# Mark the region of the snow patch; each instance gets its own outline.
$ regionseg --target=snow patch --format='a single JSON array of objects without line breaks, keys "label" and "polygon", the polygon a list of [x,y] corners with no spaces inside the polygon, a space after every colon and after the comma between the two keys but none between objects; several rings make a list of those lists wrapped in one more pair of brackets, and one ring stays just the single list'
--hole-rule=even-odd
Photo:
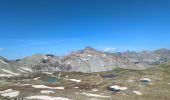
[{"label": "snow patch", "polygon": [[32,85],[32,87],[37,88],[50,88],[50,87],[43,85]]},{"label": "snow patch", "polygon": [[78,89],[80,87],[75,87],[73,88]]},{"label": "snow patch", "polygon": [[10,77],[14,75],[8,74],[0,74],[0,77]]},{"label": "snow patch", "polygon": [[67,61],[67,64],[71,64],[70,60],[68,63]]},{"label": "snow patch", "polygon": [[18,73],[14,73],[11,71],[4,69],[0,69],[3,71],[10,74],[15,75],[21,75]]},{"label": "snow patch", "polygon": [[48,60],[48,57],[46,56],[44,56],[44,60]]},{"label": "snow patch", "polygon": [[68,79],[71,81],[79,83],[81,82],[81,80],[75,79]]},{"label": "snow patch", "polygon": [[42,95],[36,95],[36,96],[24,97],[27,99],[33,99],[46,100],[71,100],[71,99],[60,97],[54,97]]},{"label": "snow patch", "polygon": [[8,90],[0,91],[0,93],[4,93],[14,91],[11,89],[6,89]]},{"label": "snow patch", "polygon": [[42,77],[37,77],[32,80],[37,80]]},{"label": "snow patch", "polygon": [[92,91],[96,92],[97,91],[99,90],[97,89],[92,89]]},{"label": "snow patch", "polygon": [[19,91],[14,91],[10,92],[1,94],[1,96],[6,97],[11,97],[9,98],[14,97],[15,97],[19,95]]},{"label": "snow patch", "polygon": [[88,61],[90,59],[84,59],[86,58],[82,59],[84,61]]},{"label": "snow patch", "polygon": [[49,89],[57,89],[64,90],[66,88],[64,87],[51,87],[43,85],[32,85],[32,87],[37,88],[46,89],[44,88]]},{"label": "snow patch", "polygon": [[137,95],[142,95],[142,93],[138,91],[133,91],[133,93],[135,93]]},{"label": "snow patch", "polygon": [[92,55],[88,55],[88,57],[92,57]]},{"label": "snow patch", "polygon": [[29,84],[21,84],[21,86],[27,86],[31,84]]},{"label": "snow patch", "polygon": [[24,73],[28,73],[27,72],[21,69],[16,69],[19,71]]},{"label": "snow patch", "polygon": [[64,90],[66,88],[64,87],[54,87],[54,89]]},{"label": "snow patch", "polygon": [[7,63],[0,59],[0,62],[4,64],[9,65]]},{"label": "snow patch", "polygon": [[10,98],[18,96],[20,92],[15,90],[10,89],[6,89],[8,90],[0,91],[0,95],[4,97],[10,97]]},{"label": "snow patch", "polygon": [[54,91],[48,90],[44,90],[40,91],[40,93],[45,94],[49,94],[54,93]]},{"label": "snow patch", "polygon": [[76,94],[81,94],[91,97],[92,97],[105,98],[110,98],[110,96],[105,96],[96,94],[86,93],[78,93]]},{"label": "snow patch", "polygon": [[26,71],[32,72],[32,69],[24,67],[20,68]]},{"label": "snow patch", "polygon": [[111,89],[118,90],[127,90],[128,88],[127,87],[123,87],[116,85],[110,86]]}]

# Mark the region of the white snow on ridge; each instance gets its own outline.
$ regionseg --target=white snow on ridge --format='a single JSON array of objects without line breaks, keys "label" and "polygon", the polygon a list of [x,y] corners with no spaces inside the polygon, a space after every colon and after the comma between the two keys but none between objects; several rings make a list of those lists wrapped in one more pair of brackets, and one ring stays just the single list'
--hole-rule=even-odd
[{"label": "white snow on ridge", "polygon": [[32,100],[32,99],[45,100],[71,100],[71,99],[60,97],[54,97],[42,95],[36,95],[36,96],[24,97],[27,99],[31,99]]},{"label": "white snow on ridge", "polygon": [[10,89],[6,89],[8,90],[0,91],[0,95],[4,97],[10,97],[10,98],[18,96],[20,92],[15,90]]},{"label": "white snow on ridge", "polygon": [[62,87],[51,87],[43,85],[32,85],[32,87],[37,88],[46,89],[44,88],[49,89],[59,89],[62,90],[66,88]]},{"label": "white snow on ridge", "polygon": [[110,98],[110,96],[105,96],[96,94],[86,93],[75,93],[77,94],[81,94],[91,97],[92,97],[105,98]]},{"label": "white snow on ridge", "polygon": [[10,92],[1,94],[1,96],[6,97],[15,97],[19,95],[19,91],[14,91]]},{"label": "white snow on ridge", "polygon": [[3,71],[10,74],[15,75],[21,75],[18,73],[14,73],[11,71],[4,69],[0,69]]},{"label": "white snow on ridge", "polygon": [[4,64],[9,65],[7,63],[0,59],[0,62]]},{"label": "white snow on ridge", "polygon": [[0,94],[3,93],[14,91],[11,89],[6,89],[8,90],[0,91]]},{"label": "white snow on ridge", "polygon": [[0,74],[0,77],[10,77],[14,75],[8,74]]},{"label": "white snow on ridge", "polygon": [[21,69],[16,69],[19,71],[24,73],[28,73],[27,72]]},{"label": "white snow on ridge", "polygon": [[26,71],[32,72],[32,69],[24,67],[22,67],[20,68]]}]

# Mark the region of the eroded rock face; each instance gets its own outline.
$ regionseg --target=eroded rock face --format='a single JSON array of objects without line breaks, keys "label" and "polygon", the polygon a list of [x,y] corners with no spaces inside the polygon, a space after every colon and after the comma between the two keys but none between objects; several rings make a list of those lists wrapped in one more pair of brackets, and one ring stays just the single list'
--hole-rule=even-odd
[{"label": "eroded rock face", "polygon": [[141,68],[139,67],[125,59],[122,59],[120,56],[119,58],[105,53],[103,52],[98,51],[92,48],[85,48],[85,49],[78,51],[72,52],[71,54],[67,55],[62,58],[61,59],[62,62],[66,64],[68,64],[72,67],[71,70],[72,71],[89,72],[94,72],[107,71],[111,70],[115,68],[125,68],[136,69],[140,68],[139,69]]}]

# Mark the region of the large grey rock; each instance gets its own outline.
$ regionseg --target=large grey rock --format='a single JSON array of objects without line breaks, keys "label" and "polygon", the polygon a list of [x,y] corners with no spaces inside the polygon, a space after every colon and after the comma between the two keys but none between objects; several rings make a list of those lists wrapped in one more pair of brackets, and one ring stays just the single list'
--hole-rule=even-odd
[{"label": "large grey rock", "polygon": [[107,71],[111,70],[115,68],[121,68],[138,69],[144,69],[140,66],[137,66],[133,63],[130,62],[126,59],[122,59],[120,56],[119,58],[105,53],[103,52],[98,51],[92,48],[89,48],[89,47],[82,50],[77,51],[70,53],[72,54],[67,55],[62,58],[61,59],[62,62],[66,64],[69,64],[71,67],[71,71],[75,71],[88,72],[94,72]]}]

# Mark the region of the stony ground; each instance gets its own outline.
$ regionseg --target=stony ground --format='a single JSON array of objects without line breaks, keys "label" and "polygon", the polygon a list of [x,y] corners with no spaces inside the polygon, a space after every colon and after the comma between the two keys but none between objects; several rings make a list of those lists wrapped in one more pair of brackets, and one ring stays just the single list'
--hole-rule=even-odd
[{"label": "stony ground", "polygon": [[[0,100],[28,100],[32,97],[32,98],[36,96],[37,96],[37,99],[41,97],[46,99],[43,100],[101,100],[170,100],[170,65],[161,65],[161,66],[141,71],[133,70],[118,69],[108,72],[94,73],[90,74],[80,73],[69,73],[57,72],[50,74],[52,73],[36,73],[31,75],[17,76],[19,77],[9,78],[7,79],[1,78],[0,83]],[[114,92],[108,90],[108,86],[112,86],[110,85],[116,85],[129,88],[127,90],[123,90],[116,93],[112,93]],[[147,78],[151,79],[151,82],[147,83],[143,83],[139,80],[142,78]],[[100,77],[103,75],[113,75],[114,73],[115,77],[105,78],[107,77]],[[12,93],[10,90],[8,89],[12,89]],[[4,90],[8,90],[5,93]],[[33,100],[37,100],[35,99],[30,99]],[[8,94],[3,94],[6,93]],[[13,97],[8,97],[11,96]]]}]

